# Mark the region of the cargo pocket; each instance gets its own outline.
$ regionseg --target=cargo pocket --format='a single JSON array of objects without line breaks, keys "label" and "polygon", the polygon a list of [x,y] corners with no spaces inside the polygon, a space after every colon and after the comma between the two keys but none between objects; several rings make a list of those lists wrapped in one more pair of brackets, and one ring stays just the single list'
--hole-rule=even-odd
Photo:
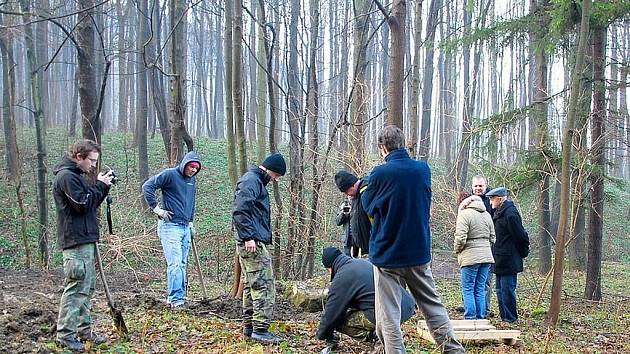
[{"label": "cargo pocket", "polygon": [[68,279],[73,280],[80,280],[84,279],[86,274],[85,265],[84,261],[79,259],[65,259],[64,262],[64,274]]}]

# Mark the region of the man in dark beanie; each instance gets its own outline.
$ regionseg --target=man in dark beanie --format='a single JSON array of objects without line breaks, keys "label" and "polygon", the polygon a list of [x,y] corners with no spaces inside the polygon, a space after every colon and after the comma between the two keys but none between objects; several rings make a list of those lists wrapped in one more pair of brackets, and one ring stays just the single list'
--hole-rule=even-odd
[{"label": "man in dark beanie", "polygon": [[360,179],[345,170],[340,170],[334,177],[335,183],[339,190],[351,200],[350,221],[350,231],[348,232],[352,240],[352,256],[367,256],[369,253],[369,246],[371,223],[361,204],[361,196],[363,191],[367,188],[368,182],[367,178]]},{"label": "man in dark beanie", "polygon": [[[326,303],[317,332],[317,339],[326,340],[329,350],[335,349],[337,341],[335,330],[358,340],[370,340],[374,338],[375,322],[375,315],[374,311],[375,297],[373,266],[367,260],[350,258],[334,247],[328,247],[322,251],[322,263],[331,274],[331,282]],[[410,318],[415,313],[415,302],[409,293],[400,286],[402,299],[401,308],[401,323]]]},{"label": "man in dark beanie", "polygon": [[275,287],[270,253],[267,248],[272,242],[272,233],[270,219],[270,201],[266,186],[272,180],[277,182],[286,172],[286,164],[282,154],[276,153],[269,156],[258,167],[254,166],[241,176],[237,182],[234,196],[232,218],[236,229],[237,251],[244,276],[243,297],[243,332],[244,336],[263,343],[276,344],[280,343],[280,338],[268,331],[271,320],[273,306],[275,302]]}]

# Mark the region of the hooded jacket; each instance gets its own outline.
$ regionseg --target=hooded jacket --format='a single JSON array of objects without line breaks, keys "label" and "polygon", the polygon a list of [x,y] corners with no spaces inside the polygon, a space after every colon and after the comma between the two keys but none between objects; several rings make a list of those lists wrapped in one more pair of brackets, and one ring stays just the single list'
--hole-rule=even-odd
[{"label": "hooded jacket", "polygon": [[256,166],[252,167],[238,179],[234,195],[232,217],[233,223],[236,229],[235,238],[239,244],[252,240],[260,241],[265,244],[272,244],[272,236],[270,218],[270,201],[266,186],[270,180],[270,178],[265,171]]},{"label": "hooded jacket", "polygon": [[353,247],[360,248],[362,254],[370,254],[370,249],[371,223],[367,214],[365,211],[361,202],[363,193],[367,188],[369,181],[367,177],[365,177],[360,180],[356,197],[352,201],[352,206],[350,222],[353,243]]},{"label": "hooded jacket", "polygon": [[[344,323],[347,310],[351,308],[361,310],[369,321],[375,324],[375,294],[373,265],[364,259],[354,259],[340,253],[332,264],[332,281],[329,289],[327,301],[317,331],[317,338],[321,340],[332,339],[335,329]],[[407,291],[401,287],[402,294],[401,309],[401,323],[410,318],[415,313],[415,301]]]},{"label": "hooded jacket", "polygon": [[528,235],[522,224],[521,217],[514,203],[510,200],[505,200],[501,206],[495,210],[493,218],[496,236],[496,241],[492,248],[492,251],[495,262],[494,267],[494,273],[498,275],[512,275],[523,271],[523,258],[527,254],[521,255],[522,252],[528,251],[529,247],[529,240]]},{"label": "hooded jacket", "polygon": [[76,162],[66,156],[54,169],[53,194],[56,206],[58,246],[63,250],[84,244],[97,242],[99,238],[99,224],[96,212],[109,191],[109,186],[98,180],[94,186],[89,186],[81,176],[84,172],[77,166]]},{"label": "hooded jacket", "polygon": [[492,218],[488,212],[482,200],[475,200],[465,208],[459,211],[457,216],[456,229],[454,237],[454,244],[453,249],[458,258],[458,262],[461,267],[485,263],[494,263],[491,246],[496,240],[494,227]]},{"label": "hooded jacket", "polygon": [[373,219],[370,242],[370,261],[375,265],[382,268],[392,268],[409,267],[427,264],[431,259],[430,217],[429,213],[431,204],[431,172],[428,164],[423,161],[412,160],[404,147],[390,152],[385,158],[385,163],[374,168],[369,178],[369,184],[366,190],[362,193],[361,200],[366,213]]},{"label": "hooded jacket", "polygon": [[[156,190],[160,189],[162,193],[162,209],[173,212],[173,216],[171,222],[185,225],[193,221],[195,210],[196,186],[196,175],[201,168],[201,162],[197,152],[191,151],[186,154],[178,166],[164,169],[160,173],[149,178],[142,186],[144,197],[149,207],[153,209],[158,205],[155,194]],[[191,162],[196,162],[200,164],[200,169],[191,177],[187,177],[184,173],[186,165]]]}]

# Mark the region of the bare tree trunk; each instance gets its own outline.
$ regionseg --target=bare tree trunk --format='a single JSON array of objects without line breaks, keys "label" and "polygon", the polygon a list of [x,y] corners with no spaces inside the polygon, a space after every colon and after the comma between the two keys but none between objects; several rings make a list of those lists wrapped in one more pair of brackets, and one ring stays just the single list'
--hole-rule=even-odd
[{"label": "bare tree trunk", "polygon": [[[129,11],[129,2],[127,2],[126,9],[123,6],[123,2],[118,2],[117,7],[118,35],[118,49],[120,53],[118,56],[118,80],[119,84],[118,97],[118,131],[127,132],[128,128],[128,95],[127,84],[129,80],[127,76],[127,58],[129,54],[126,53],[126,24],[127,16],[124,15],[127,9]],[[155,17],[154,22],[156,24],[160,22]]]},{"label": "bare tree trunk", "polygon": [[540,239],[539,252],[539,273],[544,274],[548,273],[552,268],[551,256],[550,218],[549,197],[549,176],[552,172],[552,161],[547,158],[547,153],[552,147],[548,135],[548,119],[547,115],[548,107],[546,102],[547,96],[547,57],[544,50],[543,37],[543,29],[548,28],[550,19],[546,12],[549,4],[547,0],[530,0],[530,12],[540,22],[531,33],[531,46],[533,53],[533,97],[532,101],[533,107],[532,112],[533,120],[536,124],[536,139],[532,141],[533,149],[537,150],[546,161],[545,168],[541,173],[538,189],[539,194],[538,203],[538,219],[539,225],[538,230]]},{"label": "bare tree trunk", "polygon": [[247,156],[245,132],[245,122],[242,92],[243,87],[242,76],[242,49],[243,31],[242,8],[242,0],[234,0],[234,5],[232,63],[232,86],[233,94],[232,96],[236,131],[237,151],[239,163],[239,170],[240,174],[244,174],[247,169]]},{"label": "bare tree trunk", "polygon": [[[407,150],[412,158],[416,158],[416,154],[418,149],[418,134],[419,114],[418,109],[420,85],[420,74],[422,39],[422,9],[423,1],[419,0],[415,4],[415,11],[413,11],[415,32],[414,33],[414,53],[411,71],[411,89],[409,121],[409,133],[407,137]],[[429,14],[429,22],[431,18]]]},{"label": "bare tree trunk", "polygon": [[[3,97],[3,103],[2,112],[5,142],[6,160],[6,174],[9,180],[16,181],[21,178],[21,174],[19,156],[19,151],[16,134],[16,125],[14,111],[15,90],[14,83],[16,82],[15,71],[16,64],[14,60],[13,49],[13,37],[7,30],[0,32],[0,49],[2,56]],[[0,15],[0,27],[4,26],[4,15]]]},{"label": "bare tree trunk", "polygon": [[79,15],[76,33],[79,75],[79,91],[81,112],[82,130],[82,134],[83,138],[93,140],[101,144],[101,137],[102,131],[100,118],[96,116],[97,104],[96,78],[95,63],[95,45],[96,41],[94,31],[94,22],[92,18],[95,4],[94,0],[86,0],[78,2],[79,10],[84,11]]},{"label": "bare tree trunk", "polygon": [[303,231],[304,199],[304,193],[303,134],[302,126],[304,120],[302,102],[302,83],[300,79],[300,69],[298,64],[299,44],[297,33],[299,25],[300,5],[300,0],[291,0],[291,7],[289,31],[289,54],[287,78],[288,87],[287,91],[288,121],[290,138],[289,143],[289,157],[290,179],[289,185],[290,201],[290,210],[287,228],[288,232],[287,245],[285,256],[285,277],[295,276],[301,266],[302,254],[298,254],[297,260],[293,261],[293,257]]},{"label": "bare tree trunk", "polygon": [[322,183],[319,177],[320,171],[318,164],[319,154],[319,131],[318,127],[319,111],[319,89],[317,79],[317,68],[316,63],[317,55],[320,17],[319,6],[319,0],[310,0],[309,3],[310,22],[311,26],[310,32],[307,100],[306,117],[310,124],[310,148],[312,152],[312,197],[310,211],[310,222],[308,228],[308,233],[305,262],[303,264],[301,275],[301,279],[313,277],[314,265],[314,256],[316,233],[319,225],[318,210]]},{"label": "bare tree trunk", "polygon": [[[256,115],[257,127],[256,131],[257,147],[257,161],[260,162],[265,158],[266,144],[266,107],[267,101],[266,92],[266,78],[267,78],[263,69],[259,68],[256,80],[256,102],[257,106]],[[265,27],[259,24],[258,31],[257,53],[258,61],[261,65],[267,65],[267,57],[265,45]],[[263,5],[260,1],[256,1],[256,13],[258,21],[261,24],[265,23]]]},{"label": "bare tree trunk", "polygon": [[187,52],[186,47],[187,11],[187,5],[181,1],[175,0],[169,0],[170,4],[169,13],[169,22],[171,27],[172,35],[170,39],[169,48],[171,99],[169,113],[169,120],[171,123],[171,150],[169,156],[169,163],[172,167],[179,162],[184,154],[182,141],[186,143],[187,151],[193,150],[193,142],[187,131],[185,122],[186,116],[186,62]]},{"label": "bare tree trunk", "polygon": [[601,277],[602,243],[603,230],[604,194],[605,155],[605,130],[606,108],[605,96],[606,88],[605,67],[606,39],[607,27],[598,27],[593,29],[593,109],[591,126],[592,136],[592,153],[591,162],[594,168],[590,175],[591,189],[591,205],[589,213],[587,272],[584,297],[588,300],[597,301],[602,300]]},{"label": "bare tree trunk", "polygon": [[549,311],[549,327],[551,331],[555,330],[560,312],[564,262],[565,246],[568,222],[570,183],[570,162],[572,151],[572,138],[577,108],[581,74],[584,67],[585,56],[587,48],[587,42],[589,30],[589,20],[591,4],[591,0],[583,0],[581,21],[579,37],[579,42],[577,50],[575,67],[572,73],[570,102],[568,106],[567,121],[564,128],[562,147],[562,182],[560,202],[560,211],[555,251],[555,259],[551,300]]},{"label": "bare tree trunk", "polygon": [[159,3],[152,1],[151,6],[152,19],[151,24],[151,29],[154,39],[150,41],[146,49],[148,51],[147,60],[151,64],[151,69],[149,77],[153,101],[156,114],[159,125],[166,156],[170,157],[171,145],[170,139],[171,135],[171,127],[167,116],[166,97],[161,73],[157,67],[159,62],[157,48],[161,48],[162,44],[161,39],[161,23]]},{"label": "bare tree trunk", "polygon": [[404,69],[404,55],[405,47],[404,42],[405,38],[406,4],[406,0],[394,0],[392,4],[392,9],[391,14],[387,18],[391,36],[390,49],[390,60],[388,94],[388,104],[387,123],[403,129],[403,97]]},{"label": "bare tree trunk", "polygon": [[[147,92],[148,88],[147,81],[147,70],[141,64],[137,79],[138,85],[136,111],[136,130],[138,154],[138,172],[139,182],[141,183],[140,187],[149,176],[147,138],[147,123],[148,103]],[[142,53],[142,45],[149,40],[149,21],[148,0],[139,0],[138,6],[140,7],[139,16],[139,20],[140,24],[138,40],[138,51]],[[145,198],[140,198],[141,202],[146,203]]]},{"label": "bare tree trunk", "polygon": [[[48,199],[47,194],[46,139],[45,120],[41,105],[41,89],[40,76],[38,75],[39,67],[36,60],[35,44],[33,41],[34,35],[32,31],[32,24],[28,24],[31,20],[31,16],[28,15],[23,17],[25,25],[25,39],[26,57],[28,61],[27,67],[30,74],[30,87],[33,109],[33,118],[35,122],[37,147],[37,194],[38,208],[39,238],[40,252],[48,243]],[[26,263],[26,267],[30,269],[31,261],[31,252],[27,240],[24,240]],[[20,5],[22,12],[26,13],[30,13],[29,0],[21,0]],[[47,249],[40,256],[44,268],[48,268],[48,260]]]},{"label": "bare tree trunk", "polygon": [[232,54],[233,38],[233,16],[234,0],[225,0],[225,26],[224,49],[225,56],[224,60],[225,76],[224,83],[225,99],[224,108],[225,106],[226,127],[227,149],[228,173],[232,186],[235,187],[237,179],[236,164],[236,149],[234,129],[234,120],[233,101],[232,97],[233,93],[233,58]]},{"label": "bare tree trunk", "polygon": [[434,46],[435,34],[439,16],[439,11],[442,7],[442,0],[432,0],[430,5],[426,30],[427,36],[425,42],[425,56],[423,80],[422,103],[422,114],[419,149],[418,155],[422,160],[427,161],[430,154],[431,143],[430,139],[431,123],[432,102],[434,63]]}]

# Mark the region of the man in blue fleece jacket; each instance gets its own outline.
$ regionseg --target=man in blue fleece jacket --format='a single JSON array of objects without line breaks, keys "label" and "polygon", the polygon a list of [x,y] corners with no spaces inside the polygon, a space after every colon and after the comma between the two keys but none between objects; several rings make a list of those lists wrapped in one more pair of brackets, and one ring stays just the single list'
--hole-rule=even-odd
[{"label": "man in blue fleece jacket", "polygon": [[450,320],[437,292],[430,268],[431,254],[430,228],[429,224],[431,200],[431,181],[430,168],[426,162],[411,159],[405,148],[405,138],[402,130],[395,126],[387,126],[380,131],[378,137],[378,148],[386,163],[374,168],[370,176],[370,182],[362,197],[362,206],[373,221],[370,243],[370,260],[374,266],[376,329],[377,334],[383,343],[386,353],[405,353],[405,349],[400,324],[401,285],[407,285],[423,314],[432,335],[443,353],[464,353],[463,347],[455,338]]},{"label": "man in blue fleece jacket", "polygon": [[[194,232],[193,223],[195,208],[196,182],[195,176],[201,169],[200,158],[196,152],[192,151],[186,154],[178,166],[165,169],[158,174],[151,177],[142,185],[144,197],[148,205],[159,218],[157,231],[162,245],[167,264],[167,302],[172,309],[181,309],[185,303],[186,295],[186,275],[187,259],[191,244],[191,232]],[[155,193],[158,188],[162,193],[162,206],[158,205]]]}]

